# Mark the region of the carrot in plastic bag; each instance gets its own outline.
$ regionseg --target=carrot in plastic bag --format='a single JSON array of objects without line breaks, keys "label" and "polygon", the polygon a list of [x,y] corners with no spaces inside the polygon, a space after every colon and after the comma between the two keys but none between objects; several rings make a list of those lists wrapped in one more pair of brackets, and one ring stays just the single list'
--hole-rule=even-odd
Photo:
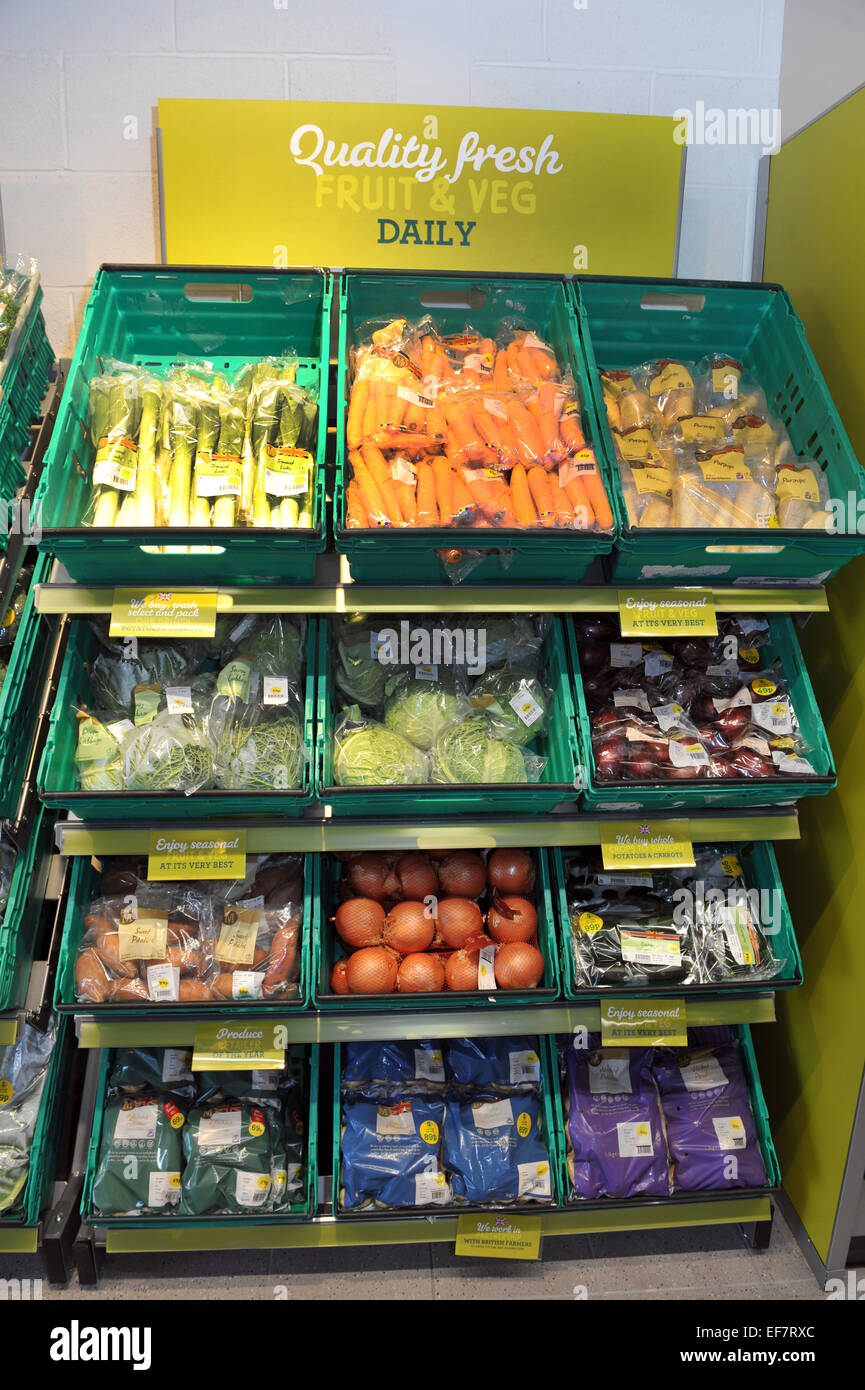
[{"label": "carrot in plastic bag", "polygon": [[483,456],[483,446],[473,422],[470,405],[466,399],[461,401],[452,396],[444,401],[444,410],[450,436],[450,453],[455,462],[466,462]]},{"label": "carrot in plastic bag", "polygon": [[541,440],[542,460],[547,468],[552,467],[567,455],[567,446],[560,436],[560,422],[564,398],[560,386],[556,383],[542,383],[538,388],[535,399],[538,424]]},{"label": "carrot in plastic bag", "polygon": [[359,453],[355,451],[350,456],[350,461],[354,470],[354,479],[357,484],[361,502],[367,514],[369,526],[398,525],[400,521],[389,514],[387,506],[375,479]]},{"label": "carrot in plastic bag", "polygon": [[352,479],[346,490],[346,526],[350,529],[366,529],[371,524],[362,500],[358,483]]},{"label": "carrot in plastic bag", "polygon": [[454,518],[457,523],[462,525],[469,524],[477,513],[478,507],[466,482],[461,468],[455,466],[452,473],[451,490]]},{"label": "carrot in plastic bag", "polygon": [[496,354],[493,373],[493,386],[496,391],[505,391],[509,389],[509,381],[508,360],[506,350],[499,350]]},{"label": "carrot in plastic bag", "polygon": [[508,416],[510,424],[511,436],[519,461],[528,467],[535,464],[542,458],[543,452],[537,422],[525,405],[515,396],[511,396],[508,405]]},{"label": "carrot in plastic bag", "polygon": [[442,455],[437,455],[432,460],[431,465],[435,482],[436,496],[441,526],[449,526],[453,524],[454,516],[452,481],[452,465],[450,459]]},{"label": "carrot in plastic bag", "polygon": [[528,476],[526,470],[522,464],[518,464],[513,467],[510,476],[510,489],[517,526],[527,528],[539,525],[538,513],[534,503],[528,481]]},{"label": "carrot in plastic bag", "polygon": [[431,464],[420,460],[417,464],[417,526],[422,527],[437,527],[439,523],[439,515],[436,500],[436,489],[435,480]]},{"label": "carrot in plastic bag", "polygon": [[556,526],[556,520],[552,494],[546,472],[540,464],[528,469],[528,480],[529,488],[542,524],[547,527],[552,527]]},{"label": "carrot in plastic bag", "polygon": [[512,504],[509,488],[501,474],[491,477],[483,469],[464,469],[463,475],[474,500],[485,518],[492,525],[503,527],[513,527],[517,524]]},{"label": "carrot in plastic bag", "polygon": [[579,477],[593,510],[596,522],[602,530],[612,529],[613,518],[606,492],[593,452],[587,448],[581,451],[580,458],[581,465],[590,465],[589,467],[581,466]]},{"label": "carrot in plastic bag", "polygon": [[385,505],[386,513],[393,525],[402,525],[403,518],[398,499],[392,480],[389,467],[380,450],[374,444],[363,444],[361,452],[362,458],[375,482]]},{"label": "carrot in plastic bag", "polygon": [[559,431],[562,440],[567,447],[567,453],[578,452],[586,447],[586,441],[582,431],[579,408],[569,408],[563,411],[559,424]]},{"label": "carrot in plastic bag", "polygon": [[361,444],[364,416],[370,392],[369,380],[356,378],[351,393],[346,428],[346,437],[349,449],[355,449]]},{"label": "carrot in plastic bag", "polygon": [[[595,514],[582,480],[580,476],[574,475],[564,484],[564,488],[571,503],[575,519],[574,523],[578,529],[591,529],[595,523]],[[562,471],[559,472],[559,481],[561,486]]]},{"label": "carrot in plastic bag", "polygon": [[394,478],[393,485],[405,525],[413,527],[418,525],[418,511],[415,487],[410,483]]}]

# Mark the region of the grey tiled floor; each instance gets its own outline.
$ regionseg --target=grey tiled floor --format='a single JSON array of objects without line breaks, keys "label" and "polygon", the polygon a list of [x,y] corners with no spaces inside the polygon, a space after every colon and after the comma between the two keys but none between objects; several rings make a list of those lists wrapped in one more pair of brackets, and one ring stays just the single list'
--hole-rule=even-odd
[{"label": "grey tiled floor", "polygon": [[[235,1300],[309,1299],[358,1300],[572,1299],[576,1298],[672,1300],[690,1299],[813,1300],[824,1296],[779,1211],[769,1251],[757,1254],[745,1248],[735,1226],[664,1232],[547,1238],[539,1263],[456,1258],[450,1245],[404,1246],[315,1251],[161,1255],[108,1258],[98,1289],[80,1287],[75,1276],[66,1290],[44,1285],[43,1296],[48,1299],[140,1300],[144,1299]],[[35,1277],[40,1273],[35,1259],[0,1259],[0,1277]]]}]

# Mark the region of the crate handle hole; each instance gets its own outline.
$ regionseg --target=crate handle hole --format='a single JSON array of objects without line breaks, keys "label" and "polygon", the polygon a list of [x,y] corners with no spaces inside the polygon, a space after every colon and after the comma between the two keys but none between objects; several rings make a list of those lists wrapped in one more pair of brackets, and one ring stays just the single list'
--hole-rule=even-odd
[{"label": "crate handle hole", "polygon": [[659,310],[696,313],[702,311],[705,306],[706,299],[705,295],[695,294],[667,294],[647,292],[643,296],[641,302],[641,309],[650,311]]},{"label": "crate handle hole", "polygon": [[244,283],[221,283],[189,282],[184,287],[184,294],[187,300],[196,302],[237,303],[249,303],[253,297],[253,291],[251,285]]},{"label": "crate handle hole", "polygon": [[432,309],[436,308],[473,309],[485,307],[487,300],[487,296],[485,290],[475,289],[460,291],[429,288],[423,291],[420,297],[420,302],[423,307]]},{"label": "crate handle hole", "polygon": [[784,550],[786,546],[746,546],[724,545],[709,545],[705,548],[707,553],[726,553],[730,552],[762,554],[777,554]]},{"label": "crate handle hole", "polygon": [[[142,545],[138,547],[144,554],[163,554],[169,549],[173,551],[178,550],[188,551],[191,547],[168,547],[164,545]],[[201,548],[209,555],[225,553],[225,546],[208,546]]]}]

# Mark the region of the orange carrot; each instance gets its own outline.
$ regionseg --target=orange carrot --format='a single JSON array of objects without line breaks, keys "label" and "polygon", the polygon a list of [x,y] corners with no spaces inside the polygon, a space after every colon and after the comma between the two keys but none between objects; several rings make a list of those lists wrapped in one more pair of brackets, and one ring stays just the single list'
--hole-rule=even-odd
[{"label": "orange carrot", "polygon": [[507,485],[502,477],[490,478],[484,475],[483,470],[465,469],[463,475],[474,500],[485,518],[491,524],[501,526],[513,526],[516,522]]},{"label": "orange carrot", "polygon": [[402,525],[403,516],[391,476],[389,467],[380,450],[373,444],[363,444],[361,452],[363,461],[374,480],[384,503],[386,514],[394,525]]},{"label": "orange carrot", "polygon": [[543,454],[537,422],[526,407],[518,397],[512,395],[508,403],[508,415],[513,442],[519,461],[530,467],[538,462]]},{"label": "orange carrot", "polygon": [[359,453],[353,452],[350,457],[361,501],[368,516],[369,526],[398,525],[399,521],[389,513],[385,500],[372,474]]},{"label": "orange carrot", "polygon": [[544,381],[557,380],[560,376],[558,365],[553,355],[545,349],[534,347],[523,350],[530,353],[533,359],[534,368],[536,377]]},{"label": "orange carrot", "polygon": [[581,477],[575,476],[566,483],[564,489],[571,503],[574,514],[574,524],[579,529],[590,529],[594,524],[595,518],[593,509]]},{"label": "orange carrot", "polygon": [[469,399],[460,400],[452,396],[444,401],[445,415],[450,434],[450,451],[456,462],[464,462],[477,458],[482,451],[478,434],[473,422]]},{"label": "orange carrot", "polygon": [[592,473],[581,473],[581,480],[592,506],[599,527],[603,530],[610,530],[613,525],[613,518],[606,492],[596,462]]},{"label": "orange carrot", "polygon": [[535,356],[531,349],[521,347],[516,354],[516,358],[519,370],[522,377],[531,382],[538,382],[542,379],[536,365]]},{"label": "orange carrot", "polygon": [[496,355],[493,374],[493,385],[496,390],[500,391],[509,389],[509,378],[507,353],[503,350],[499,350]]},{"label": "orange carrot", "polygon": [[552,493],[546,473],[542,466],[536,465],[528,470],[528,485],[540,519],[543,525],[547,527],[554,527],[556,523]]},{"label": "orange carrot", "polygon": [[466,482],[462,468],[454,467],[452,472],[451,491],[455,521],[460,525],[470,524],[478,509],[477,504]]},{"label": "orange carrot", "polygon": [[359,485],[352,479],[346,490],[346,526],[350,529],[367,528],[370,524],[360,493]]},{"label": "orange carrot", "polygon": [[438,455],[432,458],[431,465],[435,482],[436,496],[441,526],[452,526],[454,519],[454,514],[452,480],[453,475],[451,460],[442,455]]},{"label": "orange carrot", "polygon": [[369,382],[365,379],[356,379],[353,385],[350,400],[346,428],[346,437],[349,449],[354,449],[358,447],[362,438],[364,415],[369,396]]},{"label": "orange carrot", "polygon": [[574,453],[586,447],[586,442],[581,427],[580,414],[578,410],[565,410],[562,414],[559,424],[559,430],[561,438],[567,447],[567,453]]},{"label": "orange carrot", "polygon": [[435,480],[432,468],[429,463],[421,461],[417,465],[417,526],[422,527],[435,527],[439,525],[439,517],[436,499],[436,491]]},{"label": "orange carrot", "polygon": [[549,489],[552,502],[553,515],[556,523],[559,527],[574,529],[575,525],[575,514],[566,489],[561,487],[557,475],[548,475]]},{"label": "orange carrot", "polygon": [[510,476],[510,488],[517,525],[526,528],[538,525],[538,515],[529,486],[527,472],[523,465],[518,464],[513,467]]},{"label": "orange carrot", "polygon": [[412,527],[418,525],[418,511],[415,486],[411,483],[402,481],[394,478],[393,484],[405,525]]}]

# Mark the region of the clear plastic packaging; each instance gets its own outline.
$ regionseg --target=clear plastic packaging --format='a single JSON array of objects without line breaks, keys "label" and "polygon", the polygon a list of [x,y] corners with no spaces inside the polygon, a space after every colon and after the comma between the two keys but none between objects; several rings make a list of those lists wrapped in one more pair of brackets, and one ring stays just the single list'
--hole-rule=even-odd
[{"label": "clear plastic packaging", "polygon": [[334,775],[337,786],[383,785],[416,785],[429,782],[429,756],[382,723],[364,717],[357,707],[345,709],[335,734]]},{"label": "clear plastic packaging", "polygon": [[0,1105],[0,1213],[4,1216],[18,1211],[23,1205],[23,1197],[29,1171],[30,1153],[55,1039],[54,1023],[50,1021],[45,1032],[25,1021],[20,1024],[16,1041],[0,1049],[0,1093],[4,1102]]}]

